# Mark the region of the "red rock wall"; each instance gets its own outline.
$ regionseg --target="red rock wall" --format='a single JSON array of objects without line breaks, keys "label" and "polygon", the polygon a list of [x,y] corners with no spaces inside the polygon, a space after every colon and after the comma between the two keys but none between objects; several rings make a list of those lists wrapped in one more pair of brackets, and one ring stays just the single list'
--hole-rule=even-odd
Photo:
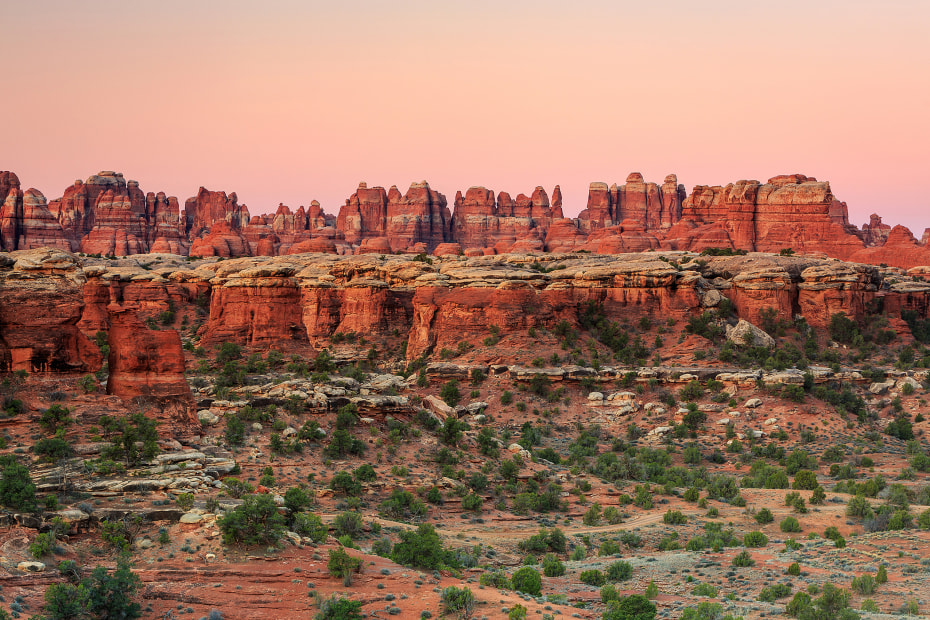
[{"label": "red rock wall", "polygon": [[181,340],[177,332],[172,330],[158,331],[148,329],[138,317],[135,310],[114,304],[108,307],[110,328],[108,342],[110,347],[107,393],[118,396],[127,403],[138,400],[158,407],[167,420],[189,426],[196,422],[193,399],[184,374],[185,364]]},{"label": "red rock wall", "polygon": [[796,252],[821,252],[833,257],[908,267],[930,264],[929,236],[918,241],[906,229],[895,232],[876,215],[860,230],[849,224],[846,205],[835,198],[829,184],[800,174],[775,176],[764,183],[745,179],[725,186],[696,185],[689,196],[675,175],[668,175],[661,185],[647,181],[638,173],[629,174],[624,185],[591,183],[586,209],[575,219],[563,219],[561,188],[554,188],[551,202],[542,187],[515,197],[476,186],[456,195],[452,212],[443,195],[424,182],[412,184],[404,195],[394,185],[388,190],[361,183],[336,216],[327,215],[316,201],[295,211],[281,204],[273,214],[251,217],[236,195],[202,188],[186,202],[182,216],[177,199],[161,193],[144,193],[137,183],[114,171],[103,171],[65,189],[63,196],[47,204],[38,190],[23,191],[15,174],[0,171],[0,251],[49,246],[95,254],[127,255],[154,252],[230,257],[282,255],[306,252],[337,253],[413,253],[447,251],[457,243],[466,255],[584,250],[601,253],[623,253],[656,249],[700,251],[712,247],[774,252],[790,247]]}]

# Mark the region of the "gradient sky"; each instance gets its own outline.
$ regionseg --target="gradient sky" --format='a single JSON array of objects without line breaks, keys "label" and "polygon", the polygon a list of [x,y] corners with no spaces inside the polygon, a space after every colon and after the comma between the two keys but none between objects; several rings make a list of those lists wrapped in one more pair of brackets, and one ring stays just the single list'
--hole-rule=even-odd
[{"label": "gradient sky", "polygon": [[622,182],[633,169],[658,182],[673,171],[687,187],[798,172],[828,180],[858,226],[878,211],[888,224],[905,223],[919,235],[930,223],[930,202],[925,189],[930,159],[930,1],[921,0],[659,1],[472,0],[464,1],[191,1],[7,0],[0,4],[0,56],[4,61],[2,168],[16,171],[23,184],[57,198],[72,181],[105,169],[120,170],[148,191],[165,191],[184,200],[202,186],[236,192],[253,214],[273,211],[280,201],[295,208],[316,198],[333,214],[360,182],[405,188],[421,178],[449,197],[473,184],[528,195],[536,185],[562,187],[567,214],[583,209],[589,181]]}]

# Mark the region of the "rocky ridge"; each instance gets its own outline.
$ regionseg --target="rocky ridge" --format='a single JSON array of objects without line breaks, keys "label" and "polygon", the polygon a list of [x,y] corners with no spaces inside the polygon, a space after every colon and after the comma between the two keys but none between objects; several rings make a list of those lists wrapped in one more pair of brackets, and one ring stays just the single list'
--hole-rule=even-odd
[{"label": "rocky ridge", "polygon": [[876,214],[860,229],[849,223],[847,206],[833,195],[830,184],[801,174],[779,175],[766,181],[743,180],[724,186],[696,185],[689,194],[673,173],[660,184],[646,181],[640,173],[631,173],[624,184],[591,183],[586,206],[575,219],[563,217],[561,189],[556,185],[551,198],[543,188],[515,196],[478,186],[457,192],[450,210],[445,196],[424,182],[414,182],[403,195],[398,188],[371,187],[362,182],[335,215],[328,215],[316,200],[294,211],[282,203],[273,214],[251,216],[236,194],[202,188],[180,208],[178,199],[161,192],[143,192],[137,183],[114,171],[103,171],[65,189],[63,196],[48,203],[37,189],[22,190],[16,174],[0,171],[0,250],[19,250],[47,246],[90,254],[122,256],[164,252],[201,257],[277,256],[307,252],[346,254],[383,253],[494,255],[508,253],[585,251],[606,254],[662,250],[792,251],[823,254],[840,259],[910,268],[930,264],[926,233],[919,241],[907,228],[886,226]]}]

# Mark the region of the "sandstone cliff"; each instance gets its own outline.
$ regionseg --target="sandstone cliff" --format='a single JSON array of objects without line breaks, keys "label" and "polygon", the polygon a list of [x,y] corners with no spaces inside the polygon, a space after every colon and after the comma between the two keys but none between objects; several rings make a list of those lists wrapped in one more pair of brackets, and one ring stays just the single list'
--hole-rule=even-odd
[{"label": "sandstone cliff", "polygon": [[448,253],[472,256],[517,253],[584,251],[604,254],[718,248],[752,251],[778,251],[783,249],[908,268],[928,264],[928,234],[918,240],[905,228],[893,230],[876,215],[861,230],[849,224],[847,206],[834,196],[829,183],[799,174],[774,176],[766,182],[743,180],[723,186],[696,185],[689,195],[673,173],[660,184],[646,181],[640,173],[631,173],[624,184],[591,183],[586,207],[577,218],[563,218],[561,189],[556,185],[551,199],[542,187],[516,197],[477,186],[456,193],[451,212],[444,196],[424,182],[412,183],[404,195],[394,186],[387,190],[361,183],[335,216],[327,214],[316,200],[294,211],[281,203],[273,213],[251,216],[236,194],[202,188],[185,202],[182,214],[177,198],[161,192],[144,193],[137,183],[114,171],[104,171],[67,187],[62,197],[47,204],[38,189],[22,190],[16,174],[0,171],[0,251],[48,246],[94,254],[124,256],[154,252],[205,257],[280,256],[311,252],[339,254]]}]

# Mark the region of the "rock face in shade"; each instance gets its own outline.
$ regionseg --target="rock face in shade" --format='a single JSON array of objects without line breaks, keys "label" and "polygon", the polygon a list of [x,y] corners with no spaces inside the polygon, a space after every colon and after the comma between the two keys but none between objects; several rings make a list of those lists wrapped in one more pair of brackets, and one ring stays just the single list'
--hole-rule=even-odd
[{"label": "rock face in shade", "polygon": [[135,399],[141,399],[162,405],[158,409],[169,413],[169,421],[192,426],[196,421],[193,410],[193,398],[185,377],[185,363],[181,340],[178,332],[171,330],[159,331],[148,329],[137,316],[135,310],[113,304],[108,307],[109,321],[109,376],[107,384],[107,393],[117,395],[127,403]]},{"label": "rock face in shade", "polygon": [[226,258],[253,255],[250,246],[238,227],[222,219],[213,223],[208,234],[204,237],[195,239],[192,243],[190,250],[190,256],[198,256],[202,257],[217,256]]},{"label": "rock face in shade", "polygon": [[574,250],[582,248],[587,240],[587,236],[578,227],[572,219],[568,218],[563,218],[559,219],[553,219],[546,233],[545,244],[546,250],[550,252],[570,252]]},{"label": "rock face in shade", "polygon": [[84,306],[82,288],[86,280],[76,256],[64,251],[44,248],[0,254],[0,373],[18,370],[24,370],[30,373],[45,372],[89,372],[98,370],[103,362],[99,350],[78,328]]},{"label": "rock face in shade", "polygon": [[146,240],[148,235],[147,224],[145,217],[145,200],[138,200],[138,185],[131,181],[129,186],[124,185],[116,189],[111,188],[98,195],[95,202],[93,229],[81,240],[81,251],[90,254],[114,255],[119,256],[144,253],[149,249]]},{"label": "rock face in shade", "polygon": [[337,227],[344,235],[347,242],[357,246],[364,238],[385,236],[388,196],[383,187],[368,188],[367,183],[361,182],[356,190],[346,201],[345,205],[341,208],[337,218]]},{"label": "rock face in shade", "polygon": [[862,226],[862,232],[861,236],[866,245],[870,247],[884,244],[890,232],[892,227],[882,222],[882,218],[878,215],[873,213],[870,217],[870,222]]},{"label": "rock face in shade", "polygon": [[22,193],[21,208],[21,217],[18,227],[19,235],[14,246],[19,250],[39,248],[56,248],[67,251],[71,251],[71,244],[58,222],[48,210],[46,199],[38,190],[29,189]]},{"label": "rock face in shade", "polygon": [[17,176],[10,172],[0,172],[0,249],[8,251],[48,247],[71,251],[71,243],[57,221],[48,209],[46,199],[42,193],[35,189],[22,190]]},{"label": "rock face in shade", "polygon": [[0,171],[0,250],[14,251],[21,232],[22,224],[22,203],[23,195],[17,175],[8,171]]},{"label": "rock face in shade", "polygon": [[167,253],[183,255],[188,253],[190,245],[189,241],[180,225],[180,208],[177,198],[173,196],[168,196],[163,192],[154,193],[149,191],[145,197],[146,210],[145,211],[148,224],[146,239],[150,253]]},{"label": "rock face in shade", "polygon": [[144,213],[144,197],[134,181],[131,188],[122,174],[112,171],[102,171],[84,181],[76,180],[74,184],[66,189],[62,198],[52,201],[48,207],[72,240],[79,246],[84,237],[94,229],[96,222],[96,214],[98,206],[98,200],[105,192],[110,191],[117,196],[125,196],[137,215]]},{"label": "rock face in shade", "polygon": [[882,245],[874,247],[865,248],[851,254],[847,260],[854,262],[889,265],[895,267],[908,268],[920,265],[930,265],[930,244],[918,242],[909,229],[899,225],[890,230]]},{"label": "rock face in shade", "polygon": [[[602,255],[581,253],[528,256],[441,256],[424,263],[409,255],[339,256],[320,254],[238,258],[222,261],[183,261],[176,257],[145,255],[146,270],[135,261],[86,260],[84,267],[75,256],[56,250],[29,250],[0,255],[0,369],[21,368],[36,372],[89,372],[100,368],[100,351],[83,335],[109,329],[111,345],[111,391],[125,399],[164,397],[177,404],[188,402],[180,340],[170,325],[161,331],[147,330],[141,318],[156,318],[171,304],[181,316],[196,316],[204,298],[209,299],[209,317],[200,330],[201,345],[209,349],[225,341],[298,353],[311,347],[329,345],[334,333],[350,332],[407,338],[407,358],[455,346],[460,339],[482,340],[491,326],[499,326],[502,335],[524,335],[529,327],[552,328],[563,319],[578,327],[579,307],[589,301],[600,303],[611,316],[669,318],[684,322],[726,297],[733,302],[737,317],[759,325],[763,310],[774,308],[780,316],[803,316],[811,326],[825,330],[833,313],[843,311],[857,319],[879,307],[896,329],[903,310],[913,310],[919,318],[930,318],[930,283],[901,274],[900,270],[814,257],[753,253],[744,256],[706,257],[677,269],[655,252]],[[183,419],[186,409],[179,405],[171,419]]]}]

